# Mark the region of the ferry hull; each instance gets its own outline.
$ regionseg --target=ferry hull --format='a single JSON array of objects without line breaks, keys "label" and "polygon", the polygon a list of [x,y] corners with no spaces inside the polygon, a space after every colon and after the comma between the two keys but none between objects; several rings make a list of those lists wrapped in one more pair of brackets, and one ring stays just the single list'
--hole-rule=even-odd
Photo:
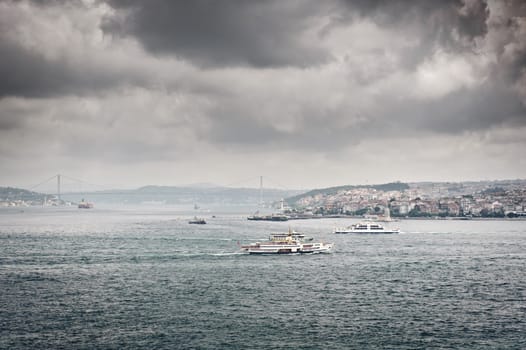
[{"label": "ferry hull", "polygon": [[295,254],[299,254],[299,251],[293,251],[289,249],[280,249],[282,250],[274,251],[264,251],[252,250],[248,250],[248,253],[252,255],[274,255],[279,254],[277,255]]},{"label": "ferry hull", "polygon": [[333,243],[313,243],[315,244],[302,245],[298,246],[286,247],[263,247],[255,245],[247,246],[243,246],[242,249],[246,251],[252,255],[275,255],[298,254],[311,254],[326,253],[330,253],[333,247]]},{"label": "ferry hull", "polygon": [[397,230],[373,231],[369,231],[363,230],[365,231],[349,230],[335,230],[334,233],[337,234],[397,234],[401,232]]},{"label": "ferry hull", "polygon": [[335,228],[333,233],[338,234],[395,234],[400,233],[400,229],[390,229],[383,226],[377,223],[371,222],[366,222],[364,223],[360,223],[346,227]]}]

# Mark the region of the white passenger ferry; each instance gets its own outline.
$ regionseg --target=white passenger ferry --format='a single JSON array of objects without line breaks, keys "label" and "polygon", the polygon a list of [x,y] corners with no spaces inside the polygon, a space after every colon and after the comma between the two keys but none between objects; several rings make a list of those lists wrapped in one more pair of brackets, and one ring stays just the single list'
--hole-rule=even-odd
[{"label": "white passenger ferry", "polygon": [[335,228],[333,232],[337,234],[357,233],[374,234],[380,234],[378,233],[387,234],[393,234],[400,233],[400,229],[396,228],[397,229],[390,229],[383,226],[377,223],[373,222],[362,222],[347,227],[341,228]]},{"label": "white passenger ferry", "polygon": [[271,234],[269,241],[263,242],[257,242],[242,246],[241,249],[251,254],[287,254],[326,253],[331,252],[334,243],[316,242],[306,242],[299,238],[298,235],[294,236],[292,230],[287,234]]}]

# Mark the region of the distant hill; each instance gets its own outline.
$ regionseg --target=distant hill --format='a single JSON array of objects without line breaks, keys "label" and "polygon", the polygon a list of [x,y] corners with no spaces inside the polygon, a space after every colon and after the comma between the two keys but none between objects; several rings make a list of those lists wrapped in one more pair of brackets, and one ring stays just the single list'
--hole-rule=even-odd
[{"label": "distant hill", "polygon": [[[304,191],[296,190],[264,189],[261,193],[259,188],[241,188],[225,187],[209,184],[196,184],[188,186],[159,186],[151,185],[129,190],[110,190],[93,192],[61,193],[62,201],[77,203],[84,199],[96,205],[100,203],[117,204],[170,204],[196,206],[203,208],[213,205],[218,206],[258,206],[261,199],[267,206],[283,199],[291,206],[303,199],[318,196],[331,200],[331,197],[348,190],[369,188],[379,191],[395,191],[402,192],[409,189],[418,191],[428,198],[440,198],[450,196],[468,195],[478,193],[487,194],[498,194],[503,192],[520,191],[526,187],[526,180],[512,180],[478,181],[454,182],[423,182],[411,183],[393,182],[384,184],[368,185],[347,185]],[[45,194],[18,188],[8,187],[0,187],[0,205],[5,206],[17,201],[22,201],[29,205],[39,205],[46,201],[54,205],[60,204],[55,193]],[[325,199],[321,198],[320,203]]]},{"label": "distant hill", "polygon": [[0,187],[0,202],[13,202],[17,201],[34,202],[38,202],[42,203],[46,199],[47,195],[40,193],[18,188],[8,187]]},{"label": "distant hill", "polygon": [[328,196],[333,195],[339,192],[349,190],[360,188],[372,188],[381,191],[403,191],[409,189],[410,187],[407,183],[397,182],[382,184],[370,185],[346,185],[334,187],[325,188],[321,189],[315,189],[301,194],[286,198],[285,201],[290,205],[292,205],[302,198],[311,196],[315,196],[319,194]]},{"label": "distant hill", "polygon": [[[217,186],[205,186],[199,184],[194,187],[160,186],[151,185],[131,190],[110,190],[89,192],[61,193],[61,199],[66,202],[77,203],[84,199],[95,204],[105,203],[110,204],[170,204],[206,207],[210,205],[243,206],[258,206],[261,200],[267,205],[274,204],[284,198],[301,192],[297,190],[264,189],[244,188],[233,188]],[[23,202],[27,205],[41,205],[45,201],[56,200],[56,194],[44,194],[18,188],[8,187],[0,187],[0,204],[8,205],[15,202]]]},{"label": "distant hill", "polygon": [[[93,192],[77,193],[68,193],[62,194],[62,198],[75,202],[77,202],[82,198],[95,203],[117,203],[138,204],[151,203],[201,205],[205,206],[210,205],[257,205],[260,200],[260,190],[252,188],[233,188],[217,186],[212,186],[208,187],[200,185],[196,187],[164,186],[149,185],[132,190],[113,190]],[[261,199],[264,203],[271,204],[289,196],[298,194],[301,191],[293,190],[263,189],[261,195]]]}]

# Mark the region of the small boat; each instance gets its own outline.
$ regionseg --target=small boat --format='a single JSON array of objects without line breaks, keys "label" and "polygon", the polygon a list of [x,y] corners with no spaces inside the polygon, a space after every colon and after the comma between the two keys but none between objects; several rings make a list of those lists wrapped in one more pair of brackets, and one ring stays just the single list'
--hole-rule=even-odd
[{"label": "small boat", "polygon": [[89,202],[86,202],[83,198],[82,201],[78,204],[78,208],[81,209],[91,209],[93,208],[93,204]]},{"label": "small boat", "polygon": [[373,222],[362,222],[347,227],[341,228],[335,228],[333,232],[336,234],[358,233],[373,234],[391,234],[400,233],[400,229],[389,229],[377,223]]},{"label": "small boat", "polygon": [[278,213],[267,215],[260,215],[256,212],[255,214],[248,217],[247,216],[247,220],[256,221],[288,221],[289,217],[283,214]]},{"label": "small boat", "polygon": [[307,243],[293,236],[293,232],[289,229],[289,233],[283,235],[271,234],[269,241],[265,242],[258,242],[243,246],[240,248],[250,254],[304,254],[329,253],[333,247],[333,243],[316,242],[312,242]]},{"label": "small boat", "polygon": [[195,217],[187,223],[191,224],[206,224],[206,221],[202,218]]}]

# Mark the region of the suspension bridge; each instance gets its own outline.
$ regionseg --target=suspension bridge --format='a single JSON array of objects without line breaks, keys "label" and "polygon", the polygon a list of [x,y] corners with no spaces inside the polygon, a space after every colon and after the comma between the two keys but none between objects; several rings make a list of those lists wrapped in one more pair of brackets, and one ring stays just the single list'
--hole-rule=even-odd
[{"label": "suspension bridge", "polygon": [[234,198],[246,204],[255,204],[259,207],[264,207],[266,203],[273,202],[287,196],[296,194],[300,191],[287,189],[276,181],[266,176],[251,177],[233,182],[226,185],[193,185],[163,186],[149,185],[134,189],[117,189],[108,185],[102,185],[63,174],[56,174],[36,184],[26,187],[30,191],[55,196],[58,203],[73,202],[78,202],[85,198],[95,202],[100,201],[106,202],[121,203],[131,202],[136,203],[150,202],[155,203],[159,202],[198,203],[225,201],[225,197]]},{"label": "suspension bridge", "polygon": [[[107,186],[95,184],[63,174],[56,174],[34,185],[28,186],[27,190],[34,192],[40,192],[46,194],[55,194],[60,201],[63,194],[79,193],[98,192],[109,189]],[[56,190],[51,190],[50,184],[56,183]]]}]

